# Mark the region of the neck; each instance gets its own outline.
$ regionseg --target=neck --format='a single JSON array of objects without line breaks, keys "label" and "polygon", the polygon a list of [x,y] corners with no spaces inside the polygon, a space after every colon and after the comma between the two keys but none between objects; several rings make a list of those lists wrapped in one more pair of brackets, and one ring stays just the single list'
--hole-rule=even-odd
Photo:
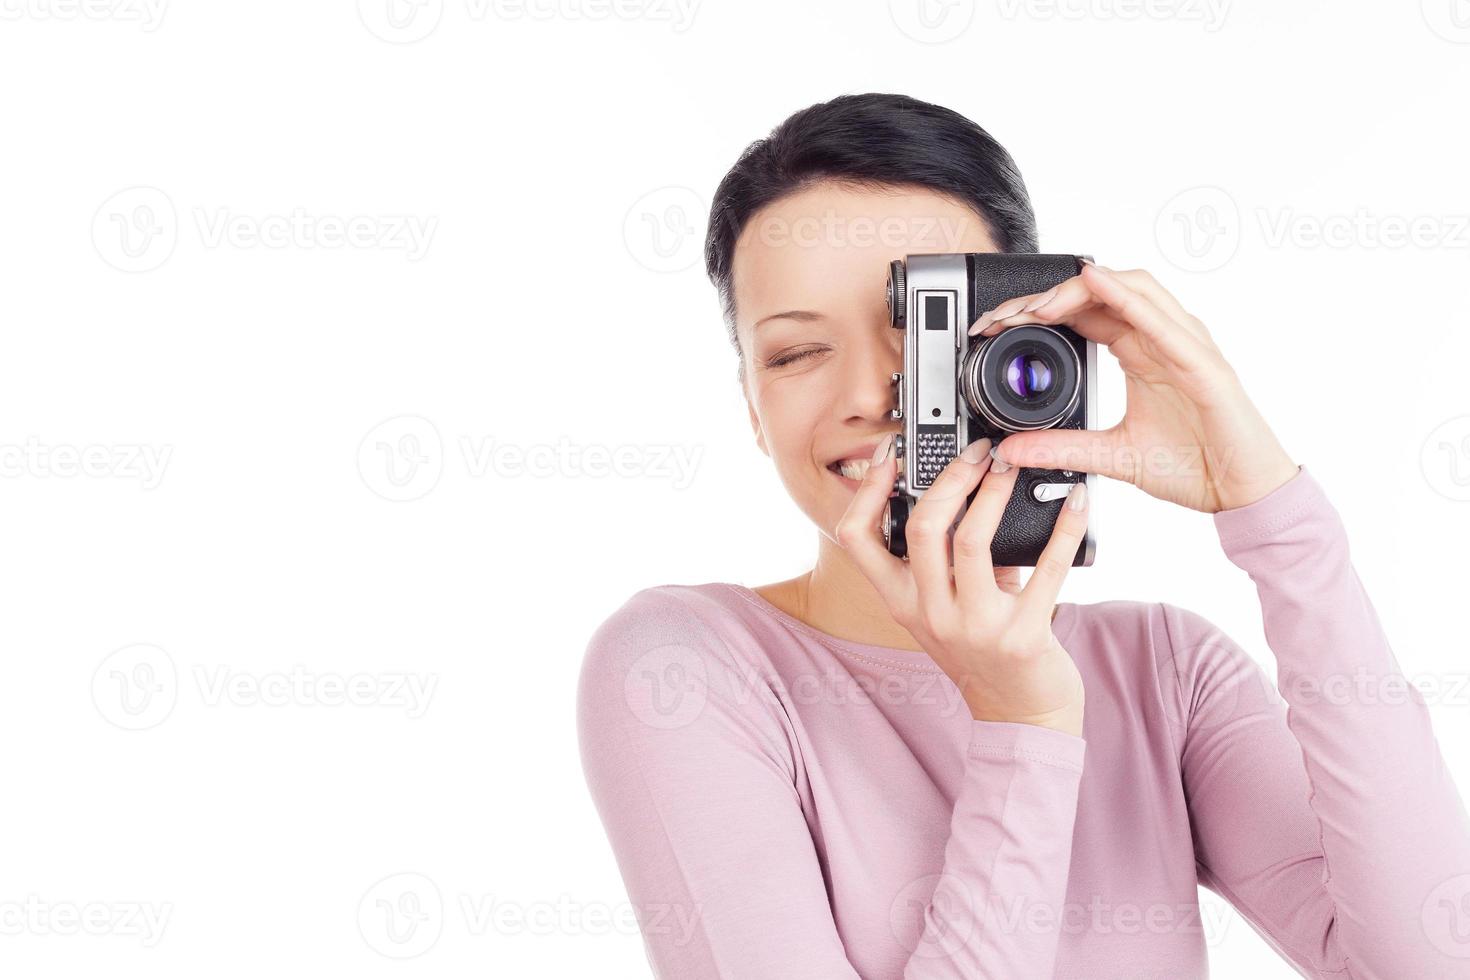
[{"label": "neck", "polygon": [[[763,590],[765,597],[794,617],[823,632],[848,641],[922,652],[922,647],[909,632],[892,618],[881,596],[843,549],[819,533],[818,559],[811,571]],[[1021,586],[1015,569],[1007,569],[1003,589],[1014,592]],[[1058,610],[1054,604],[1050,614],[1053,621]]]},{"label": "neck", "polygon": [[799,611],[798,618],[826,633],[850,641],[894,648],[918,651],[923,649],[909,632],[892,618],[882,597],[842,548],[819,533],[819,551],[814,569],[792,581],[792,601]]}]

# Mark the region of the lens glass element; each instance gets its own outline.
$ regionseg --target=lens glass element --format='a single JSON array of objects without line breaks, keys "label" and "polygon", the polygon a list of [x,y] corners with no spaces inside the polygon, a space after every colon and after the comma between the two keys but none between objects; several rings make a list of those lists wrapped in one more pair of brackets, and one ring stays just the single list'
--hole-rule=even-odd
[{"label": "lens glass element", "polygon": [[1023,354],[1012,357],[1006,365],[1006,382],[1011,392],[1021,401],[1030,402],[1046,395],[1052,387],[1054,374],[1046,360],[1033,354]]}]

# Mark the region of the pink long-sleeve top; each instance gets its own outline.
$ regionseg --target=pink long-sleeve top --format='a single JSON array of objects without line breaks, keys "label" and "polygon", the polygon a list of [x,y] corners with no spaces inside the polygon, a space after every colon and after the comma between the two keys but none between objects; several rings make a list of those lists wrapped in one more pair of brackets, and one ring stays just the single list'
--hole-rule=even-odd
[{"label": "pink long-sleeve top", "polygon": [[661,585],[637,592],[598,628],[583,658],[576,709],[583,767],[658,977],[668,980],[947,980],[951,978],[1177,980],[1207,976],[1208,923],[1201,920],[1197,884],[1221,894],[1303,977],[1345,980],[1470,978],[1470,822],[1437,745],[1421,693],[1406,682],[1352,563],[1341,518],[1306,468],[1261,501],[1212,515],[1225,555],[1255,581],[1278,678],[1275,686],[1237,644],[1199,614],[1161,602],[1058,603],[1052,630],[1077,664],[1087,688],[1083,736],[1021,724],[973,720],[955,685],[925,653],[840,640],[794,619],[742,585]]}]

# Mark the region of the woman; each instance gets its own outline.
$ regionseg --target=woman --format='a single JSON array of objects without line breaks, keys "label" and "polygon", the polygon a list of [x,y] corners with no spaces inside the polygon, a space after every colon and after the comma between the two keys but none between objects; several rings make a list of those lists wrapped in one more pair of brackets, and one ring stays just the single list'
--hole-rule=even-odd
[{"label": "woman", "polygon": [[[1020,323],[1065,324],[1115,354],[1128,380],[1125,418],[1108,431],[1033,431],[967,447],[920,500],[907,523],[908,561],[889,555],[878,527],[895,475],[890,375],[902,367],[901,332],[889,327],[882,284],[889,259],[916,252],[1036,252],[1037,232],[1026,190],[1008,154],[975,124],[946,109],[897,96],[863,94],[808,107],[746,150],[715,193],[705,254],[721,294],[756,441],[821,535],[812,571],[757,590],[723,582],[638,591],[593,637],[581,671],[578,722],[584,768],[659,977],[720,978],[1188,978],[1208,975],[1197,884],[1223,895],[1304,977],[1352,979],[1470,977],[1470,963],[1443,937],[1470,911],[1470,828],[1419,696],[1365,697],[1406,684],[1352,564],[1340,517],[1310,473],[1283,450],[1204,327],[1146,273],[1089,266],[1050,292],[1001,304],[970,329],[987,337]],[[1024,589],[1014,569],[991,567],[990,541],[1021,466],[1070,468],[1128,481],[1157,498],[1212,515],[1225,556],[1255,580],[1286,706],[1251,658],[1203,616],[1157,601],[1055,602],[1087,523],[1086,491],[1074,491]]]}]

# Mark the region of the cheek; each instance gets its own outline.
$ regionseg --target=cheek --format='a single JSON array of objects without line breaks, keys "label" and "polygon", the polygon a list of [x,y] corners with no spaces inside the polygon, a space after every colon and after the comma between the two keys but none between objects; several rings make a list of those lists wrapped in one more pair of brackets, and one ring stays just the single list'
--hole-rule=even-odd
[{"label": "cheek", "polygon": [[823,382],[814,375],[810,377],[783,379],[768,386],[758,394],[757,410],[769,449],[779,463],[810,459],[814,435],[824,423],[829,403]]}]

